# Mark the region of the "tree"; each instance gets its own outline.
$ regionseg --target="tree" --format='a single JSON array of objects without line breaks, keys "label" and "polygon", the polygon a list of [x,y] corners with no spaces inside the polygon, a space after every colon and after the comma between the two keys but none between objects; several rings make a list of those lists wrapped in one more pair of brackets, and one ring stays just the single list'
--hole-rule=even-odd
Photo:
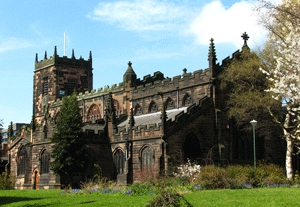
[{"label": "tree", "polygon": [[268,80],[272,82],[272,83],[267,91],[276,100],[282,102],[285,110],[285,115],[284,119],[279,119],[270,109],[269,112],[273,119],[282,129],[287,144],[286,159],[286,171],[288,179],[292,180],[293,178],[292,158],[294,147],[300,148],[300,135],[300,67],[300,4],[298,0],[285,0],[282,4],[277,6],[265,1],[261,1],[261,8],[268,9],[265,14],[263,23],[270,32],[267,40],[273,44],[274,52],[274,60],[271,64],[267,59],[265,62],[269,62],[269,67],[261,68],[263,72],[267,75]]},{"label": "tree", "polygon": [[258,120],[257,130],[259,135],[264,136],[272,132],[270,129],[275,130],[276,126],[269,113],[269,107],[275,114],[279,115],[281,110],[279,102],[272,99],[271,95],[265,91],[269,86],[270,82],[266,77],[266,75],[259,69],[262,65],[261,60],[255,52],[251,52],[249,48],[244,46],[240,56],[236,57],[220,76],[222,90],[226,90],[228,95],[226,103],[227,105],[227,114],[229,118],[234,120],[239,128],[251,131],[252,128],[249,122],[254,119]]},{"label": "tree", "polygon": [[0,119],[0,144],[2,140],[2,135],[3,125],[3,121],[4,120]]},{"label": "tree", "polygon": [[81,116],[77,101],[76,93],[74,92],[72,95],[63,99],[63,104],[60,110],[56,127],[57,132],[53,134],[53,135],[50,139],[54,144],[52,147],[52,153],[51,157],[55,159],[51,164],[52,169],[54,173],[67,180],[64,180],[65,184],[71,184],[72,186],[76,185],[76,180],[75,182],[74,177],[81,173],[85,170],[88,159],[88,154],[87,147],[84,141],[84,135],[82,129],[83,124],[82,121],[82,116]]},{"label": "tree", "polygon": [[3,139],[2,135],[3,125],[3,121],[4,120],[0,119],[0,146],[1,144],[0,149],[0,162],[1,160],[1,155],[2,153],[1,154],[2,146],[2,137]]}]

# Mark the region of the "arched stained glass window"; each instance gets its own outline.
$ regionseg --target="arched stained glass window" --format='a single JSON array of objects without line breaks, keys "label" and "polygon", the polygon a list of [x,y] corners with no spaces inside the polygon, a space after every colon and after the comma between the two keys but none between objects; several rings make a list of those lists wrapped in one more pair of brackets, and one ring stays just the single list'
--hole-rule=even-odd
[{"label": "arched stained glass window", "polygon": [[173,100],[169,97],[168,97],[166,101],[166,108],[167,110],[172,109],[176,108],[175,107],[175,104]]},{"label": "arched stained glass window", "polygon": [[150,105],[149,103],[149,112],[157,112],[158,110],[158,108],[155,102],[154,101],[151,101]]},{"label": "arched stained glass window", "polygon": [[117,174],[121,174],[124,173],[124,154],[122,150],[119,149],[115,152],[114,157],[114,161],[117,173]]},{"label": "arched stained glass window", "polygon": [[138,104],[136,104],[135,107],[134,114],[137,115],[141,115],[142,113],[142,109],[140,105]]},{"label": "arched stained glass window", "polygon": [[98,106],[94,104],[89,108],[89,109],[87,117],[87,120],[92,122],[95,123],[98,118],[99,116],[100,118],[100,110]]},{"label": "arched stained glass window", "polygon": [[24,175],[25,173],[26,168],[27,152],[24,146],[19,150],[17,157],[17,175]]},{"label": "arched stained glass window", "polygon": [[187,92],[184,96],[183,101],[183,106],[188,106],[192,104],[192,98],[191,97]]},{"label": "arched stained glass window", "polygon": [[49,167],[50,155],[48,151],[46,150],[45,150],[41,153],[40,162],[41,167],[40,172],[40,174],[49,173]]},{"label": "arched stained glass window", "polygon": [[154,157],[153,150],[149,147],[145,147],[142,152],[141,154],[142,168],[143,169],[150,169],[148,170],[152,169],[152,168],[154,164]]}]

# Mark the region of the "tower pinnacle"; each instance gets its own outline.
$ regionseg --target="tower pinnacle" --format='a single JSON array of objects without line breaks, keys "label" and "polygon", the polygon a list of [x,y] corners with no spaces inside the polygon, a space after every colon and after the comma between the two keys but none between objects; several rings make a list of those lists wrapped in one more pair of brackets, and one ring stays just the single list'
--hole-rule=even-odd
[{"label": "tower pinnacle", "polygon": [[214,43],[214,39],[212,38],[210,39],[210,43],[209,52],[208,61],[213,61],[215,65],[217,59],[216,54],[215,46]]}]

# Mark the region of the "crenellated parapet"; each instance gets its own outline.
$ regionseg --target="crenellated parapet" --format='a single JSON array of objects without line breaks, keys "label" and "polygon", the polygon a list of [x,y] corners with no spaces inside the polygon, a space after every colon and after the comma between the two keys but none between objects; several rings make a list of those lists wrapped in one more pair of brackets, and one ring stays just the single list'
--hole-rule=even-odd
[{"label": "crenellated parapet", "polygon": [[[162,124],[160,123],[154,123],[150,124],[147,124],[139,125],[132,127],[131,133],[132,135],[132,140],[140,139],[144,139],[156,137],[160,137],[163,135]],[[130,129],[127,127],[121,127],[115,132],[113,141],[122,141],[126,140],[126,138],[130,136]]]},{"label": "crenellated parapet", "polygon": [[232,60],[237,59],[240,57],[242,51],[238,50],[234,52],[231,57],[229,56],[222,60],[222,64],[221,67],[226,67],[230,65],[228,64],[230,64]]},{"label": "crenellated parapet", "polygon": [[143,77],[143,80],[137,79],[137,85],[144,85],[148,83],[152,83],[159,80],[164,80],[165,78],[164,79],[164,74],[159,71],[157,71],[157,73],[156,71],[152,77],[150,74]]},{"label": "crenellated parapet", "polygon": [[60,57],[57,53],[57,50],[55,45],[54,53],[53,56],[47,57],[47,52],[45,52],[45,55],[43,60],[38,61],[38,54],[36,54],[35,66],[35,70],[38,70],[55,65],[59,66],[60,65],[73,67],[86,68],[92,68],[92,57],[91,52],[88,60],[84,60],[80,55],[80,59],[76,59],[74,54],[74,50],[73,50],[71,59],[66,56],[64,56]]},{"label": "crenellated parapet", "polygon": [[[133,127],[129,127],[128,119],[124,122],[118,126],[118,130],[114,133],[114,141],[123,141],[132,134],[132,140],[139,139],[144,139],[156,137],[161,137],[165,135],[169,135],[175,132],[181,128],[185,125],[189,123],[199,116],[207,112],[207,110],[213,107],[212,99],[207,97],[203,97],[199,102],[187,107],[171,111],[168,112],[170,117],[168,119],[165,123],[165,131],[163,130],[163,126],[160,118],[154,118],[161,116],[161,112],[151,115],[134,116],[138,123]],[[153,123],[144,123],[140,120],[142,116],[142,119],[146,120]],[[137,124],[142,122],[143,124]]]},{"label": "crenellated parapet", "polygon": [[117,85],[118,84],[113,84],[111,87],[109,86],[108,85],[103,88],[102,87],[97,90],[95,90],[95,89],[90,92],[86,91],[87,92],[80,92],[78,95],[78,100],[94,98],[97,97],[109,94],[109,93],[113,93],[122,92],[123,88],[123,82],[122,82]]},{"label": "crenellated parapet", "polygon": [[175,119],[171,119],[166,122],[166,130],[165,134],[169,136],[174,133],[179,129],[193,121],[196,118],[208,112],[213,106],[212,98],[210,98],[206,96],[207,97],[203,97],[198,103],[194,103],[194,104],[188,107],[186,112],[183,111],[175,116]]},{"label": "crenellated parapet", "polygon": [[[148,83],[138,85],[133,91],[133,99],[140,97],[140,96],[151,95],[157,94],[158,90],[161,93],[173,91],[177,90],[178,88],[182,89],[185,88],[189,88],[210,83],[211,78],[210,76],[210,72],[208,69],[204,70],[199,70],[195,71],[192,73],[186,73],[186,69],[184,69],[184,74],[176,76],[172,77],[174,78],[169,78],[159,79],[152,82],[146,82]],[[146,75],[145,80],[149,80]]]},{"label": "crenellated parapet", "polygon": [[74,54],[74,50],[73,50],[71,59],[66,56],[61,57],[58,55],[57,54],[57,50],[55,45],[54,53],[53,56],[47,57],[47,52],[45,52],[45,55],[43,60],[38,61],[38,56],[36,53],[35,70],[43,69],[42,68],[48,67],[52,65],[68,65],[74,67],[81,67],[92,68],[92,60],[91,53],[90,51],[90,56],[88,60],[84,60],[80,55],[80,59],[76,59]]}]

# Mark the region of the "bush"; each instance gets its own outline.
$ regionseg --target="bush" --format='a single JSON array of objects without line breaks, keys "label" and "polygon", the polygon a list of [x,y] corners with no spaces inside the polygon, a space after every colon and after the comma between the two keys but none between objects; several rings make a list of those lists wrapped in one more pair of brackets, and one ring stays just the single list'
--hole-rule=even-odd
[{"label": "bush", "polygon": [[155,183],[159,177],[159,169],[158,169],[154,167],[145,167],[147,168],[140,169],[136,171],[137,180],[141,182],[148,182]]},{"label": "bush", "polygon": [[132,184],[130,188],[131,188],[131,189],[135,194],[139,194],[148,193],[148,192],[153,190],[153,185],[149,184],[151,183],[145,182],[143,183],[136,183]]},{"label": "bush", "polygon": [[175,177],[179,177],[183,179],[183,180],[187,180],[191,183],[195,182],[196,180],[199,176],[201,167],[200,166],[195,164],[193,166],[188,158],[188,162],[185,164],[180,165],[177,169],[177,170],[178,171],[173,173]]},{"label": "bush", "polygon": [[15,177],[11,174],[6,173],[8,172],[3,172],[1,176],[0,177],[0,189],[5,190],[9,190],[14,189],[15,181]]},{"label": "bush", "polygon": [[283,169],[278,166],[274,164],[270,164],[260,163],[257,168],[255,172],[254,181],[255,179],[254,185],[258,187],[268,186],[276,184],[287,184],[288,182]]},{"label": "bush", "polygon": [[210,165],[203,167],[201,170],[200,176],[198,177],[196,181],[205,189],[213,189],[226,188],[228,185],[227,177],[226,172],[224,168],[217,167],[212,165]]},{"label": "bush", "polygon": [[181,195],[172,190],[163,190],[160,194],[151,200],[149,205],[148,206],[148,207],[165,206],[170,207],[168,206],[179,207],[185,206],[190,207],[193,206]]},{"label": "bush", "polygon": [[157,180],[155,184],[154,183],[155,188],[164,188],[162,189],[170,187],[174,188],[180,186],[184,186],[189,184],[189,181],[181,178],[180,177],[176,178],[178,177],[168,177],[164,178]]},{"label": "bush", "polygon": [[242,166],[238,165],[236,166],[229,166],[226,168],[228,187],[232,189],[236,189],[245,188],[245,186],[251,185],[252,187],[253,181],[254,183],[253,178],[255,174],[254,168],[249,166]]}]

